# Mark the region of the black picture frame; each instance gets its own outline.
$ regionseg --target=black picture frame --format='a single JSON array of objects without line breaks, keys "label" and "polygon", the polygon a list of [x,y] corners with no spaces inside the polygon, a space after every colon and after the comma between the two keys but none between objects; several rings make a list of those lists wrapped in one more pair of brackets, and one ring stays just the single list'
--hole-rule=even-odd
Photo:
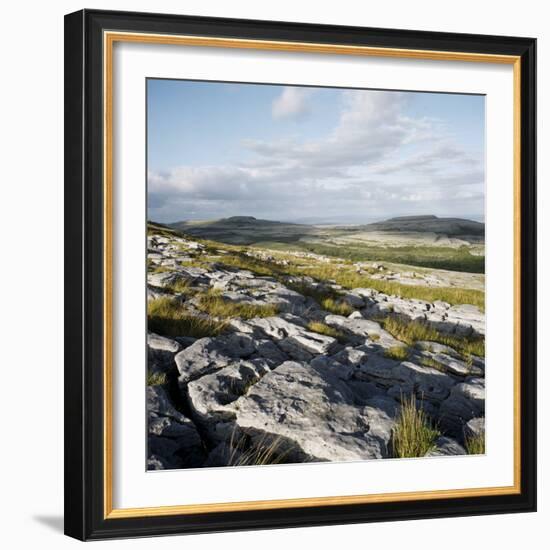
[{"label": "black picture frame", "polygon": [[[307,526],[536,511],[536,195],[536,39],[524,38],[260,21],[144,13],[84,10],[65,16],[65,533],[80,540]],[[104,142],[103,109],[103,34],[104,30],[146,33],[264,40],[433,51],[518,56],[521,68],[520,247],[520,368],[521,490],[516,494],[320,506],[141,517],[105,518],[104,462],[104,271],[103,150]]]}]

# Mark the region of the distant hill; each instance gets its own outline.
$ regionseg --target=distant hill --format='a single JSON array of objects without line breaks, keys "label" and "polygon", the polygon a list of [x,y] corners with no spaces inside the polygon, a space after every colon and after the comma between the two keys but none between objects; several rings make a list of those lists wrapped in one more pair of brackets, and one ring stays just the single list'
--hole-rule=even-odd
[{"label": "distant hill", "polygon": [[315,233],[315,228],[308,225],[290,223],[259,219],[251,216],[235,216],[217,220],[205,221],[181,221],[166,225],[170,227],[196,237],[208,239],[226,243],[247,245],[259,242],[284,242],[288,243],[297,241],[302,237]]},{"label": "distant hill", "polygon": [[432,234],[438,237],[458,238],[473,242],[483,242],[485,230],[484,223],[458,218],[440,218],[434,215],[423,215],[421,216],[410,216],[394,217],[384,221],[360,225],[341,226],[332,228],[319,225],[292,223],[261,219],[250,216],[238,216],[206,221],[182,221],[166,224],[166,226],[193,236],[231,244],[246,245],[257,243],[293,243],[310,238],[322,239],[330,236],[355,234],[373,232],[404,235],[423,234]]},{"label": "distant hill", "polygon": [[432,215],[425,215],[421,216],[409,216],[395,217],[384,221],[372,223],[361,226],[362,231],[398,232],[417,233],[432,233],[454,237],[463,237],[468,236],[483,237],[485,232],[485,225],[479,222],[460,218],[442,218]]}]

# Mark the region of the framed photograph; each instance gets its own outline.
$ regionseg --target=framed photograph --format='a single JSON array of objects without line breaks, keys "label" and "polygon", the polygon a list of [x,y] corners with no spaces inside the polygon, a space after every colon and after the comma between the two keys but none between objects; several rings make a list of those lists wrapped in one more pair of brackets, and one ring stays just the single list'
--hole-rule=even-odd
[{"label": "framed photograph", "polygon": [[534,511],[536,506],[536,452],[535,39],[86,10],[65,16],[65,225],[66,229],[65,466],[65,530],[81,540]]}]

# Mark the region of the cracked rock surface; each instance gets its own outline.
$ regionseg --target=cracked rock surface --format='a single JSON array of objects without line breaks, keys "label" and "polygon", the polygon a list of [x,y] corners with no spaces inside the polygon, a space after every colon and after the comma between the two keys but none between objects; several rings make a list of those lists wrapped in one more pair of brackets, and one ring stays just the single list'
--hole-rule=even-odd
[{"label": "cracked rock surface", "polygon": [[[306,275],[284,274],[283,267],[272,276],[253,272],[228,261],[232,250],[212,250],[204,243],[176,235],[148,235],[149,270],[147,291],[149,304],[169,307],[170,322],[153,324],[151,313],[147,340],[148,380],[147,394],[149,469],[189,468],[283,462],[315,462],[377,459],[392,457],[392,442],[405,397],[415,396],[417,406],[425,412],[439,433],[427,455],[435,457],[465,454],[468,438],[483,435],[485,426],[485,362],[482,356],[467,354],[454,343],[463,338],[481,338],[485,335],[484,313],[469,304],[454,305],[388,295],[369,288],[342,288],[329,281],[320,282]],[[388,315],[402,323],[418,322],[440,335],[439,341],[421,340],[407,343],[384,328]],[[324,293],[331,298],[330,304],[319,297]]]}]

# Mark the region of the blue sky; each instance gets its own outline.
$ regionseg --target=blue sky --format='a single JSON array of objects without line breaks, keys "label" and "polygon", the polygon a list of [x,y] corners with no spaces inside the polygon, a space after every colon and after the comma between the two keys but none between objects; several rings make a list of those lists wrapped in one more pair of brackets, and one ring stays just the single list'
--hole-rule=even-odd
[{"label": "blue sky", "polygon": [[147,81],[149,219],[163,222],[194,219],[214,219],[236,215],[251,215],[259,218],[320,223],[362,223],[399,215],[430,214],[484,219],[484,98],[480,96],[406,92],[318,88],[151,79]]}]

